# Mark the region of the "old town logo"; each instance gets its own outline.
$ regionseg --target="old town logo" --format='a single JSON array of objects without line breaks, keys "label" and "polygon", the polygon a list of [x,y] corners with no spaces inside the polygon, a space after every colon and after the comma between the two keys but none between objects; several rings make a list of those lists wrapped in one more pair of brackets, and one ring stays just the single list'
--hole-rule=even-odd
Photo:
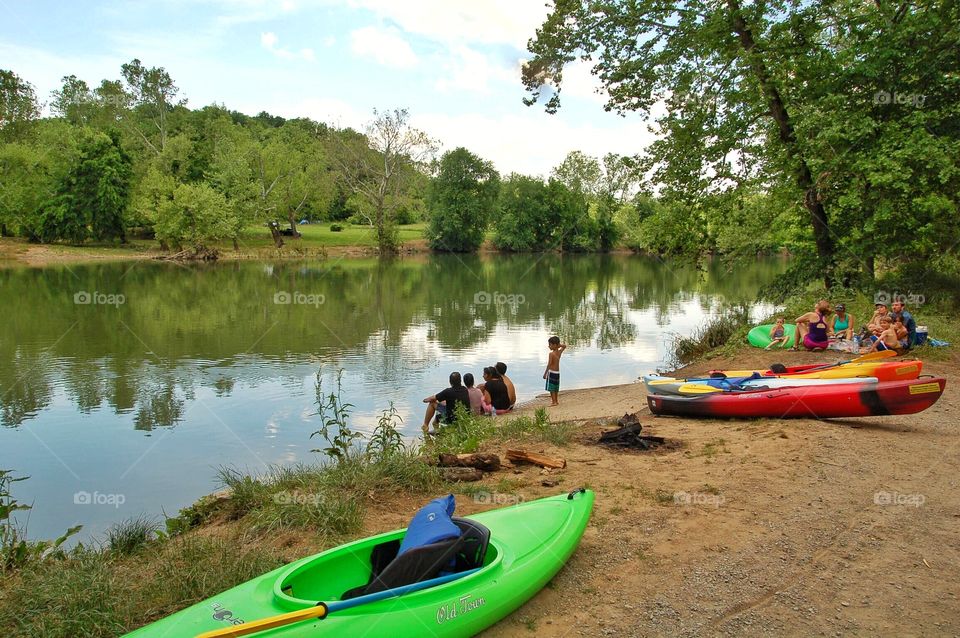
[{"label": "old town logo", "polygon": [[233,625],[237,625],[244,624],[245,621],[234,616],[234,612],[225,608],[221,603],[213,602],[212,607],[214,612],[212,616],[214,620],[226,622]]},{"label": "old town logo", "polygon": [[482,597],[474,598],[472,594],[468,594],[461,597],[456,601],[444,605],[438,608],[436,618],[439,625],[449,620],[453,620],[482,606],[487,602]]}]

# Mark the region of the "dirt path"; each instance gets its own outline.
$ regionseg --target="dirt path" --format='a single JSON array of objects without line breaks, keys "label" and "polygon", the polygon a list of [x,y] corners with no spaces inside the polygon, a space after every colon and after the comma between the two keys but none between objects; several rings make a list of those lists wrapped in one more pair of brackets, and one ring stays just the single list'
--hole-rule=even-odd
[{"label": "dirt path", "polygon": [[[639,384],[561,393],[561,407],[550,408],[553,419],[588,419],[574,445],[541,450],[568,458],[568,469],[552,473],[561,480],[560,487],[542,488],[543,470],[527,467],[506,476],[521,483],[516,493],[531,499],[586,484],[597,491],[596,511],[579,550],[553,582],[525,606],[484,634],[485,638],[526,636],[877,635],[960,635],[960,435],[958,424],[957,360],[926,366],[924,371],[948,376],[947,392],[934,407],[918,415],[825,421],[801,420],[722,421],[653,417],[646,411],[643,387]],[[596,421],[640,410],[645,431],[681,441],[680,449],[650,453],[607,451],[592,444],[604,427]],[[713,361],[694,368],[742,367],[770,361],[763,353],[749,352],[735,361]],[[780,355],[784,363],[807,362],[824,355]],[[460,498],[467,510],[487,509]],[[504,474],[490,481],[492,491]],[[539,398],[528,410],[547,402]]]}]

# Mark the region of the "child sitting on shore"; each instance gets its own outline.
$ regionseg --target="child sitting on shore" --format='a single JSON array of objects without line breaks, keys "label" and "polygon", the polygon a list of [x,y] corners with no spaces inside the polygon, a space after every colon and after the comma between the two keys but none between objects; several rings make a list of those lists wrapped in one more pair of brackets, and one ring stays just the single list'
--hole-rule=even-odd
[{"label": "child sitting on shore", "polygon": [[789,338],[785,333],[784,323],[785,319],[782,317],[778,317],[774,326],[771,327],[770,334],[770,344],[765,347],[765,350],[769,350],[773,347],[778,344],[786,348]]},{"label": "child sitting on shore", "polygon": [[897,333],[892,320],[889,316],[882,316],[879,320],[882,331],[873,343],[867,352],[883,351],[888,350],[899,351],[900,343],[897,337]]}]

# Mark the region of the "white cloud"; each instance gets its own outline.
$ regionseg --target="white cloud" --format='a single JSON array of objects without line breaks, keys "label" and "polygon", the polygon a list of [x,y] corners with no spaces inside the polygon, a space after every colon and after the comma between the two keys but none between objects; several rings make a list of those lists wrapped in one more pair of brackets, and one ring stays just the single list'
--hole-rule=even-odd
[{"label": "white cloud", "polygon": [[261,34],[261,44],[269,50],[272,50],[275,46],[278,40],[277,36],[272,32],[266,32]]},{"label": "white cloud", "polygon": [[373,26],[368,26],[352,31],[351,36],[351,50],[358,55],[372,58],[382,65],[400,68],[410,68],[417,64],[418,58],[409,45],[403,38],[399,30],[393,27],[385,28]]},{"label": "white cloud", "polygon": [[379,17],[396,23],[406,32],[421,35],[436,41],[454,43],[475,43],[500,44],[505,43],[524,48],[527,40],[534,35],[535,29],[541,25],[547,14],[545,3],[535,0],[494,0],[472,1],[438,0],[350,0],[349,6],[368,9]]},{"label": "white cloud", "polygon": [[412,115],[412,123],[443,143],[445,151],[461,145],[485,159],[491,160],[502,174],[517,172],[529,175],[547,175],[570,151],[579,150],[590,155],[601,156],[607,153],[634,154],[646,147],[654,138],[641,119],[623,119],[611,114],[605,114],[603,118],[586,122],[570,116],[546,116],[540,111],[531,110],[520,114],[497,117],[478,113],[454,115],[440,113]]},{"label": "white cloud", "polygon": [[503,65],[499,65],[487,55],[467,46],[456,46],[449,51],[442,60],[438,59],[435,64],[443,69],[442,75],[436,80],[435,87],[438,91],[465,90],[489,93],[491,82],[510,83],[516,83],[520,72]]},{"label": "white cloud", "polygon": [[271,32],[263,32],[260,37],[261,45],[279,58],[290,60],[299,58],[308,61],[315,61],[316,57],[312,48],[303,48],[296,52],[277,46],[279,39],[275,33]]}]

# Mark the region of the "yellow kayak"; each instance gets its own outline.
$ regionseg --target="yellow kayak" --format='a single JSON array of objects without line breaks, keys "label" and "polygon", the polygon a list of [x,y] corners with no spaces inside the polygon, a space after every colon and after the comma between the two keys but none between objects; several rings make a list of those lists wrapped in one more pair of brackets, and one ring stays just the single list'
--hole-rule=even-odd
[{"label": "yellow kayak", "polygon": [[721,371],[728,377],[745,377],[750,376],[756,372],[765,375],[785,377],[800,379],[829,379],[859,377],[876,377],[881,381],[909,379],[917,378],[922,370],[922,361],[914,361],[892,362],[880,360],[856,362],[823,369],[793,368],[787,368],[786,374],[773,374],[768,370],[725,370]]}]

